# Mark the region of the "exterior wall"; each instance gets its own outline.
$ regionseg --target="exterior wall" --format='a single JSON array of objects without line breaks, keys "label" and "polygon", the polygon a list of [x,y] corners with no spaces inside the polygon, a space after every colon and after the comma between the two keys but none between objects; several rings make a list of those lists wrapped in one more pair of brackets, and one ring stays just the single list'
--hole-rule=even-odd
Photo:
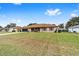
[{"label": "exterior wall", "polygon": [[42,28],[40,28],[40,32],[50,32],[55,32],[56,28],[52,28],[52,30],[49,29],[51,28],[46,28],[46,30],[44,31],[44,29]]},{"label": "exterior wall", "polygon": [[[40,28],[40,31],[38,32],[56,32],[54,31],[58,28],[52,28],[52,30],[49,29],[51,28]],[[32,32],[32,30],[30,29],[27,30],[30,32]]]},{"label": "exterior wall", "polygon": [[10,28],[8,32],[12,32],[13,28]]},{"label": "exterior wall", "polygon": [[16,33],[17,31],[18,33],[17,29],[14,29]]},{"label": "exterior wall", "polygon": [[6,32],[4,28],[1,32]]},{"label": "exterior wall", "polygon": [[29,32],[31,32],[31,29],[28,29]]},{"label": "exterior wall", "polygon": [[74,32],[74,31],[78,33],[79,33],[79,25],[77,25],[75,26],[69,27],[68,30],[70,32]]},{"label": "exterior wall", "polygon": [[48,28],[47,27],[46,32],[50,32],[50,29]]},{"label": "exterior wall", "polygon": [[40,28],[40,32],[48,32],[49,31],[49,27],[48,29],[47,27],[45,31],[44,28]]},{"label": "exterior wall", "polygon": [[69,28],[69,30],[68,28],[69,32],[74,32],[74,31],[78,33],[79,33],[79,28]]},{"label": "exterior wall", "polygon": [[57,29],[58,31],[58,28],[54,28],[53,31],[54,33]]},{"label": "exterior wall", "polygon": [[17,31],[17,29],[11,28],[10,27],[8,32],[12,32],[14,29],[16,33]]},{"label": "exterior wall", "polygon": [[68,28],[69,33],[70,32],[73,32],[73,28]]},{"label": "exterior wall", "polygon": [[40,28],[40,32],[43,32],[43,30],[44,29]]},{"label": "exterior wall", "polygon": [[47,28],[47,32],[56,32],[54,31],[58,28],[52,28],[52,30],[49,28]]},{"label": "exterior wall", "polygon": [[20,29],[20,32],[22,32],[22,29]]}]

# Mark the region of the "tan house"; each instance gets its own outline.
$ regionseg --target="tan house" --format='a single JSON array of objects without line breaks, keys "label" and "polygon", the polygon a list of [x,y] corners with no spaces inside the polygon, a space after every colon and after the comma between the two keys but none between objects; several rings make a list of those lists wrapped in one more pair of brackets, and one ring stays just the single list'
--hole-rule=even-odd
[{"label": "tan house", "polygon": [[20,26],[16,26],[17,32],[21,32],[22,31],[22,27]]},{"label": "tan house", "polygon": [[32,32],[55,32],[57,28],[58,27],[54,24],[33,24],[35,25],[25,26],[23,27],[21,31],[25,31]]},{"label": "tan house", "polygon": [[14,28],[9,28],[9,32],[55,32],[58,28],[59,27],[54,24],[34,24],[32,25],[21,27],[22,26],[17,26]]}]

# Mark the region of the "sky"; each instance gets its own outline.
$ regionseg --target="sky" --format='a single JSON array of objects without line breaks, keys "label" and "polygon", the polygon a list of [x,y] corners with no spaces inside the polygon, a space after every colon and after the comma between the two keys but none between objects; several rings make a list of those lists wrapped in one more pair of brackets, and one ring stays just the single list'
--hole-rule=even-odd
[{"label": "sky", "polygon": [[71,19],[73,17],[75,17],[79,15],[79,4],[77,3],[0,3],[0,24],[1,26],[5,26],[10,23],[15,23],[19,26],[25,26],[29,24],[30,23],[36,23],[43,24],[41,23],[50,24],[54,24],[59,25],[57,24],[65,23]]}]

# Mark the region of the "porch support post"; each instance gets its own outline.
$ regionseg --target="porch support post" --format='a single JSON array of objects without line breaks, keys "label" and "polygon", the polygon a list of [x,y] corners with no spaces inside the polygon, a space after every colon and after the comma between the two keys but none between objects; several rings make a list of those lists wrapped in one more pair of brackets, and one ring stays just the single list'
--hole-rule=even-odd
[{"label": "porch support post", "polygon": [[40,28],[40,32],[43,32],[43,30],[44,29]]},{"label": "porch support post", "polygon": [[29,32],[31,32],[31,29],[28,29]]},{"label": "porch support post", "polygon": [[49,28],[46,28],[46,31],[49,32],[50,31]]}]

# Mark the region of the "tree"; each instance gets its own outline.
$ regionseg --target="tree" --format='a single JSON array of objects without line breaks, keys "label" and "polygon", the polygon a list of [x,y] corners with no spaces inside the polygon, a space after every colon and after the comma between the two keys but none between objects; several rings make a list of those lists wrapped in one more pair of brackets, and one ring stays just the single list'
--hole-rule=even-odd
[{"label": "tree", "polygon": [[31,24],[27,25],[28,26],[33,25],[38,23],[29,23]]},{"label": "tree", "polygon": [[12,23],[8,24],[4,27],[7,28],[11,28],[16,27],[16,24],[15,23]]},{"label": "tree", "polygon": [[10,27],[16,27],[16,23],[10,23]]},{"label": "tree", "polygon": [[59,28],[64,28],[64,24],[59,24],[59,26],[58,24]]},{"label": "tree", "polygon": [[5,25],[5,28],[10,28],[10,27],[9,23],[6,27]]},{"label": "tree", "polygon": [[16,23],[9,23],[11,24],[7,24],[5,27],[5,31],[8,31],[10,27],[11,28],[16,27]]},{"label": "tree", "polygon": [[1,27],[0,25],[0,31],[4,30],[3,29],[2,25]]},{"label": "tree", "polygon": [[66,28],[68,28],[72,26],[79,25],[79,17],[74,17],[70,19],[69,20],[66,25]]}]

